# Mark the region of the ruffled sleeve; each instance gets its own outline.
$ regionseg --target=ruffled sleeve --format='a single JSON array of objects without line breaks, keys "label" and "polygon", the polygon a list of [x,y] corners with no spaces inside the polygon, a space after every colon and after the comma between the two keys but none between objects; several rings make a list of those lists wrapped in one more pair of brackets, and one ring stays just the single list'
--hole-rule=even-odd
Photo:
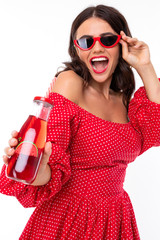
[{"label": "ruffled sleeve", "polygon": [[63,185],[67,182],[71,175],[70,156],[69,146],[71,139],[74,135],[79,124],[78,121],[79,118],[77,109],[65,98],[59,94],[55,93],[50,93],[50,98],[53,102],[54,106],[51,112],[50,117],[48,124],[48,132],[47,141],[51,141],[52,145],[52,153],[50,157],[49,163],[51,170],[52,175],[50,181],[46,185],[42,186],[36,186],[26,185],[7,178],[6,179],[5,172],[5,165],[3,167],[0,178],[0,192],[7,195],[15,196],[24,207],[34,207],[43,201],[48,200],[52,197],[58,192],[59,192]]},{"label": "ruffled sleeve", "polygon": [[146,151],[147,150],[152,147],[159,146],[160,146],[160,104],[155,103],[149,100],[148,98],[144,87],[140,87],[135,93],[134,96],[129,105],[129,109],[128,113],[129,119],[131,123],[135,130],[139,133],[141,137],[142,145],[141,150],[139,155]]}]

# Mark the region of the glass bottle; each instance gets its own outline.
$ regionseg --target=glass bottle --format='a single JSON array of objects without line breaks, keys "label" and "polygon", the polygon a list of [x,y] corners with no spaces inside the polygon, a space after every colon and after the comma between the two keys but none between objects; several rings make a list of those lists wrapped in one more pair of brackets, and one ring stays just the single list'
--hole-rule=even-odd
[{"label": "glass bottle", "polygon": [[53,105],[52,101],[50,99],[42,97],[35,97],[33,101],[34,102],[33,109],[33,113],[30,115],[21,128],[18,135],[18,143],[15,149],[14,155],[10,159],[6,171],[6,175],[7,177],[17,181],[23,182],[26,184],[31,184],[35,180],[43,153],[44,147],[46,141],[47,131],[47,124],[51,109],[52,109]]}]

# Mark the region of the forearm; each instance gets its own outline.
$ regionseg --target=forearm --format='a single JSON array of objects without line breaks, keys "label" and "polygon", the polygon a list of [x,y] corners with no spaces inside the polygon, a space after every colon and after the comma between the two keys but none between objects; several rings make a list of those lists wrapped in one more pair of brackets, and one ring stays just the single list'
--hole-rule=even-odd
[{"label": "forearm", "polygon": [[160,83],[157,76],[154,68],[151,62],[150,63],[142,66],[140,66],[136,69],[142,80],[147,94],[149,100],[156,103],[160,104]]}]

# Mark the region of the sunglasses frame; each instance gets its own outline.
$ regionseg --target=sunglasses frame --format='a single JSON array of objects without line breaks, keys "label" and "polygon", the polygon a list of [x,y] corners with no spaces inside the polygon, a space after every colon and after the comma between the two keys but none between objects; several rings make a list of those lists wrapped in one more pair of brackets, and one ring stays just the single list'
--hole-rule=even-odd
[{"label": "sunglasses frame", "polygon": [[116,41],[113,45],[109,46],[105,46],[101,41],[101,37],[90,37],[93,39],[93,43],[90,47],[85,49],[80,47],[78,44],[78,40],[75,39],[74,42],[75,45],[80,49],[84,51],[90,50],[94,46],[96,41],[98,41],[101,45],[102,46],[106,48],[111,48],[118,44],[119,40],[120,42],[121,36],[122,35],[114,35],[112,36],[117,36],[117,40]]}]

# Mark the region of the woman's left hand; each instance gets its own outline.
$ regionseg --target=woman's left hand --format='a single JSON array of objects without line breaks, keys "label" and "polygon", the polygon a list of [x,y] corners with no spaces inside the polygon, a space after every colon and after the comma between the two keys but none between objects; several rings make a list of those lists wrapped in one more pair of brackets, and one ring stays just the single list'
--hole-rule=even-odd
[{"label": "woman's left hand", "polygon": [[120,33],[121,34],[121,38],[120,42],[122,46],[122,56],[125,61],[131,66],[135,68],[137,71],[142,65],[142,67],[149,64],[150,62],[150,55],[149,48],[147,44],[135,38],[128,37],[122,30]]}]

